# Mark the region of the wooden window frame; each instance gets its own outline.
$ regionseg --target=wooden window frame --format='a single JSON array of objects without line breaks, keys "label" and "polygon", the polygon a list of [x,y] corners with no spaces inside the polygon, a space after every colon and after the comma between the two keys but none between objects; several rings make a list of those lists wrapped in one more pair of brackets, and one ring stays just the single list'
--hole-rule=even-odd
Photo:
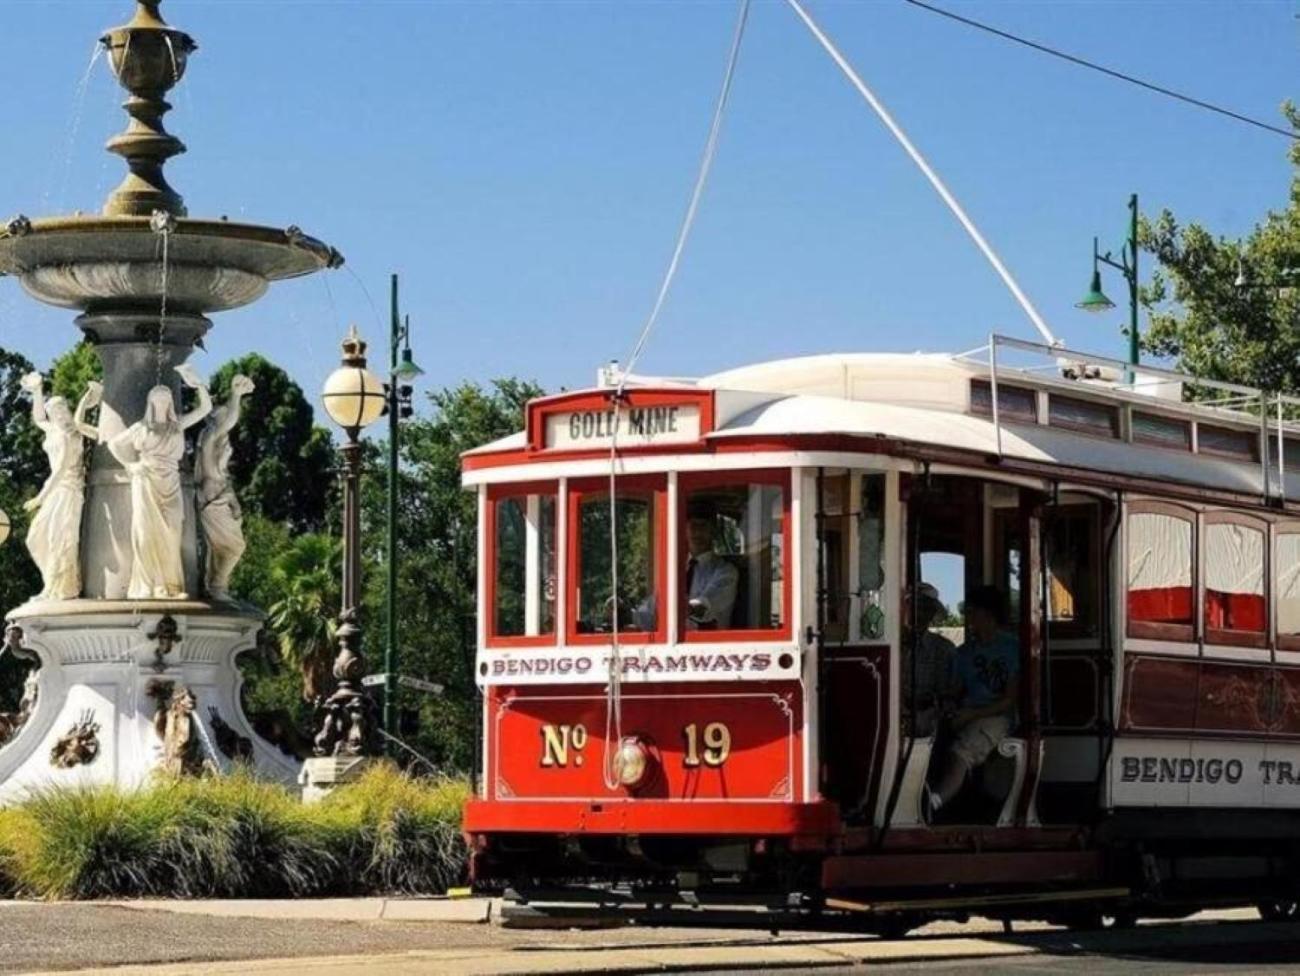
[{"label": "wooden window frame", "polygon": [[[1131,443],[1160,448],[1181,453],[1192,453],[1193,437],[1193,422],[1189,419],[1172,417],[1148,411],[1133,409],[1130,418]],[[1136,420],[1139,416],[1167,423],[1180,425],[1186,434],[1183,446],[1176,446],[1169,442],[1153,437],[1143,435],[1138,429]]]},{"label": "wooden window frame", "polygon": [[[1262,587],[1265,604],[1264,611],[1265,628],[1263,632],[1231,630],[1210,627],[1208,621],[1208,588],[1203,577],[1199,580],[1201,630],[1207,645],[1257,648],[1266,648],[1269,644],[1269,632],[1272,609],[1271,586],[1272,580],[1269,523],[1263,519],[1241,513],[1215,510],[1205,512],[1198,540],[1198,549],[1203,550],[1207,540],[1209,526],[1216,524],[1236,524],[1262,533],[1264,565],[1262,569]],[[1202,551],[1197,561],[1203,572],[1205,562]]]},{"label": "wooden window frame", "polygon": [[[619,627],[620,641],[653,644],[666,644],[667,637],[668,603],[667,597],[668,515],[668,487],[666,474],[624,475],[616,478],[615,491],[628,490],[651,494],[655,523],[652,550],[654,557],[654,587],[657,598],[656,629],[652,632]],[[572,645],[606,645],[612,643],[612,633],[579,632],[577,627],[580,608],[578,599],[581,579],[581,525],[580,512],[583,499],[588,495],[608,493],[611,484],[608,477],[569,479],[565,552],[567,574],[565,624],[566,642]]]},{"label": "wooden window frame", "polygon": [[559,508],[560,502],[559,481],[547,481],[496,484],[488,486],[485,508],[486,576],[486,614],[485,643],[488,648],[537,647],[556,646],[560,623],[557,618],[549,633],[534,635],[501,635],[496,632],[496,607],[498,558],[496,540],[498,503],[506,499],[525,499],[530,496],[550,496],[556,501],[556,541],[557,574],[562,553],[558,550],[562,541],[559,537]]},{"label": "wooden window frame", "polygon": [[1072,516],[1080,512],[1087,513],[1091,524],[1088,543],[1094,574],[1091,596],[1093,615],[1091,635],[1076,621],[1056,622],[1051,619],[1050,597],[1043,609],[1048,635],[1051,640],[1099,640],[1105,628],[1102,618],[1103,595],[1105,591],[1107,568],[1103,563],[1102,542],[1102,504],[1098,502],[1069,502],[1062,504],[1044,506],[1043,518],[1049,530],[1054,512]]},{"label": "wooden window frame", "polygon": [[1274,523],[1270,535],[1270,577],[1268,583],[1270,606],[1270,618],[1277,649],[1289,651],[1300,651],[1300,634],[1284,635],[1278,626],[1277,615],[1280,606],[1275,587],[1279,575],[1276,571],[1276,547],[1277,539],[1284,535],[1300,535],[1300,521],[1293,520]]},{"label": "wooden window frame", "polygon": [[[678,530],[678,569],[683,571],[688,557],[687,536],[688,495],[693,491],[713,487],[740,487],[757,484],[779,487],[782,492],[782,598],[785,618],[780,628],[772,629],[731,628],[705,631],[687,629],[687,599],[684,591],[685,573],[679,571],[672,585],[678,588],[678,640],[683,643],[710,643],[744,641],[786,642],[792,639],[793,599],[792,506],[792,469],[746,469],[710,472],[678,472],[676,521]],[[846,498],[846,502],[852,507],[853,498]]]},{"label": "wooden window frame", "polygon": [[[1047,427],[1111,440],[1120,439],[1121,428],[1119,408],[1115,405],[1083,397],[1049,392],[1047,410]],[[1110,420],[1110,432],[1105,434],[1099,427],[1067,420],[1053,420],[1053,404],[1060,402],[1083,404],[1107,412]]]},{"label": "wooden window frame", "polygon": [[[1032,387],[999,381],[997,385],[999,396],[998,410],[999,420],[1023,423],[1038,424],[1040,416],[1038,397],[1038,390]],[[970,381],[968,393],[971,413],[979,416],[992,417],[992,383],[988,380],[975,378]],[[1033,405],[1032,416],[1009,408],[1001,402],[1001,395],[1009,391],[1026,394],[1031,397]],[[974,391],[978,387],[986,388],[989,392],[990,407],[986,409],[976,404]]]},{"label": "wooden window frame", "polygon": [[[1200,532],[1198,526],[1197,512],[1193,509],[1172,503],[1157,501],[1138,500],[1129,503],[1124,517],[1125,535],[1123,555],[1126,633],[1129,638],[1157,640],[1181,643],[1192,643],[1196,641],[1202,615],[1199,611]],[[1188,523],[1191,529],[1190,580],[1193,607],[1191,623],[1187,624],[1133,620],[1128,610],[1130,586],[1128,577],[1131,557],[1130,547],[1132,543],[1129,528],[1131,517],[1139,514],[1155,514],[1179,519]]]},{"label": "wooden window frame", "polygon": [[[1213,457],[1231,460],[1241,463],[1260,464],[1260,451],[1258,430],[1252,431],[1220,424],[1197,422],[1196,436],[1197,453]],[[1207,429],[1226,432],[1247,437],[1251,446],[1247,454],[1206,447],[1202,433]]]}]

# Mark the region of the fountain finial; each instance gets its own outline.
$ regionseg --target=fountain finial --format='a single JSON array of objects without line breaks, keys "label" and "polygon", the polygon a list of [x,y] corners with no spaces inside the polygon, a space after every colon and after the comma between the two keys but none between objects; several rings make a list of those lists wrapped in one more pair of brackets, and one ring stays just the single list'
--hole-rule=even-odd
[{"label": "fountain finial", "polygon": [[162,168],[168,159],[185,151],[184,143],[166,131],[161,118],[171,107],[163,96],[182,79],[189,56],[198,46],[187,33],[169,27],[159,13],[160,0],[137,0],[134,17],[128,24],[107,31],[99,40],[108,51],[111,67],[119,82],[132,95],[123,105],[132,119],[126,131],[108,141],[108,150],[125,158],[131,172],[105,203],[104,213],[109,216],[149,216],[159,209],[180,217],[187,213],[182,198],[165,180]]}]

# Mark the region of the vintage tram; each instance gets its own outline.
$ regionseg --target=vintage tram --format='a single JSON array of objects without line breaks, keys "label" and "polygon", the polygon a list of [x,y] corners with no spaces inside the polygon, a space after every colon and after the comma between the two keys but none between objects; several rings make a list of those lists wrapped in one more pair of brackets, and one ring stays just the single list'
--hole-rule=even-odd
[{"label": "vintage tram", "polygon": [[[1294,912],[1300,832],[1300,443],[1287,398],[993,335],[985,349],[962,355],[829,355],[766,363],[691,381],[626,377],[607,367],[596,387],[530,402],[524,431],[464,455],[463,480],[480,505],[477,679],[483,694],[481,776],[464,818],[476,883],[535,899],[594,889],[642,904],[751,900],[812,913],[872,911],[898,927],[950,910],[1072,919],[1178,913],[1209,904],[1251,903],[1270,913]],[[946,806],[931,803],[935,772],[955,745],[955,699],[920,703],[938,632],[943,656],[967,654],[960,612],[969,593],[992,586],[1006,598],[1002,625],[1019,658],[1009,723]],[[943,614],[920,613],[915,593],[938,595]]]}]

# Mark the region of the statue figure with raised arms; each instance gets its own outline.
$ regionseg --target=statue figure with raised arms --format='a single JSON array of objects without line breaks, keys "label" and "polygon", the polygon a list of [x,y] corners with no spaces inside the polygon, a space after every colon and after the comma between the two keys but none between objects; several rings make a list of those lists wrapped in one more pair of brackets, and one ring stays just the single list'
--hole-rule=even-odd
[{"label": "statue figure with raised arms", "polygon": [[152,388],[146,399],[145,417],[111,439],[108,447],[130,476],[132,509],[131,546],[133,559],[127,594],[129,599],[186,599],[182,554],[184,504],[179,465],[185,451],[184,431],[204,420],[213,408],[208,388],[190,366],[182,365],[175,368],[184,383],[198,393],[199,405],[178,418],[172,389],[161,384]]},{"label": "statue figure with raised arms", "polygon": [[246,375],[238,374],[232,378],[229,397],[223,405],[213,409],[206,422],[197,444],[195,478],[197,486],[197,507],[206,542],[206,588],[209,598],[228,601],[230,576],[246,548],[242,528],[242,511],[230,477],[229,467],[232,454],[230,434],[239,420],[242,400],[253,392],[254,384]]},{"label": "statue figure with raised arms", "polygon": [[62,396],[44,397],[42,376],[34,371],[21,378],[21,387],[32,395],[32,420],[43,435],[43,446],[52,471],[38,494],[23,505],[26,511],[35,513],[26,538],[28,549],[42,576],[43,588],[37,600],[71,600],[80,596],[81,584],[79,544],[85,487],[84,439],[98,440],[98,430],[86,421],[86,414],[101,402],[102,392],[100,384],[91,382],[73,414]]}]

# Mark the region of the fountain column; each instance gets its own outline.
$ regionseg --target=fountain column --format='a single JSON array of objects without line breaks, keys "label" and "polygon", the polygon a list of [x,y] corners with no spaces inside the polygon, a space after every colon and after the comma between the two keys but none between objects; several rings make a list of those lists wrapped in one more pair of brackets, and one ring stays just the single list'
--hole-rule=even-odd
[{"label": "fountain column", "polygon": [[[83,597],[94,599],[125,600],[131,572],[131,496],[128,476],[106,445],[111,439],[144,415],[147,393],[155,385],[167,385],[180,405],[182,388],[174,368],[187,360],[197,342],[212,325],[203,315],[168,315],[164,329],[157,314],[116,312],[81,315],[76,322],[94,346],[104,369],[104,393],[99,422],[99,442],[95,447],[87,481],[81,545]],[[182,555],[187,593],[198,595],[201,587],[195,512],[193,505],[192,459],[187,457],[181,467],[186,506]]]}]

